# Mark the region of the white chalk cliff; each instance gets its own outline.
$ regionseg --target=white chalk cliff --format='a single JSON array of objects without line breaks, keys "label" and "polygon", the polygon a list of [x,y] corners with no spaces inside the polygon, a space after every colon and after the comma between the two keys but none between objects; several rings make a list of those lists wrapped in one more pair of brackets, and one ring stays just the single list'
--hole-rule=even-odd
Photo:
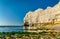
[{"label": "white chalk cliff", "polygon": [[57,19],[57,21],[60,21],[60,2],[53,7],[48,7],[44,10],[40,8],[36,9],[38,10],[33,11],[29,11],[24,18],[24,24],[25,22],[34,23],[42,23],[51,22],[53,18],[54,19]]}]

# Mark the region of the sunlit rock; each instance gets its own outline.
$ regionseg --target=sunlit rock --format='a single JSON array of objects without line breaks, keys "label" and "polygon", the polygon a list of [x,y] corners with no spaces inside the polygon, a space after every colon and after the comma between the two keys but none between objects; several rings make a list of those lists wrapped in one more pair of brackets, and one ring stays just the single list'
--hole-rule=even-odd
[{"label": "sunlit rock", "polygon": [[29,11],[24,18],[24,23],[27,22],[29,22],[29,24],[34,23],[32,24],[37,23],[45,23],[52,22],[53,18],[55,21],[55,19],[59,21],[60,21],[60,2],[53,7],[49,7],[49,6],[44,10],[40,8],[36,9],[38,10],[33,11]]}]

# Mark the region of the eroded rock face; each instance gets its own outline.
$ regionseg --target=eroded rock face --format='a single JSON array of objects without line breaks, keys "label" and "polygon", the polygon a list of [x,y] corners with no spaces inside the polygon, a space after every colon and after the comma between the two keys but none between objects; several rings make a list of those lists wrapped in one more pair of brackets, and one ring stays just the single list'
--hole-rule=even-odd
[{"label": "eroded rock face", "polygon": [[32,23],[42,23],[51,22],[53,20],[51,19],[56,19],[60,20],[60,2],[53,7],[48,7],[44,10],[40,8],[36,9],[38,10],[33,11],[29,11],[24,18],[24,23],[27,22],[29,22],[29,24]]}]

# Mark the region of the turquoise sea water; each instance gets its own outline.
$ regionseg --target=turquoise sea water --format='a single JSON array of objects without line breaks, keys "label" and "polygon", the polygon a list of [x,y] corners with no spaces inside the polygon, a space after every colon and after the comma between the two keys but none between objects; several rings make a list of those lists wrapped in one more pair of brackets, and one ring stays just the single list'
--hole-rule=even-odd
[{"label": "turquoise sea water", "polygon": [[15,32],[19,32],[17,31],[23,32],[23,26],[0,26],[0,32],[10,32],[14,31]]}]

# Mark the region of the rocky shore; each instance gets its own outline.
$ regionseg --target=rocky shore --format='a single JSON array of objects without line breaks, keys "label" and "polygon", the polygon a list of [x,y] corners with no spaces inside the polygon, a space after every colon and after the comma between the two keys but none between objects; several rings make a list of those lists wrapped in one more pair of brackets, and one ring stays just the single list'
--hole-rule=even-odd
[{"label": "rocky shore", "polygon": [[[10,33],[6,32],[2,32],[2,35],[0,31],[0,39],[60,39],[60,32],[48,32],[42,31],[44,32],[35,33],[37,32],[13,32],[15,33],[11,32]],[[8,34],[7,35],[7,33],[8,33]]]}]

